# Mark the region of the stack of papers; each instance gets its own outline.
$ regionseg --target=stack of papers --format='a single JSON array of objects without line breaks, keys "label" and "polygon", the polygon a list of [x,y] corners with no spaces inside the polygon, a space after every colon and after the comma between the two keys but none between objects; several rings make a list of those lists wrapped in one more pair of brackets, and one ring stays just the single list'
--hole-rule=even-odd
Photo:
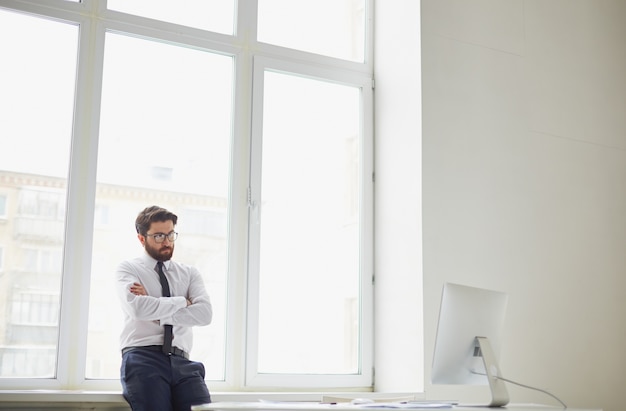
[{"label": "stack of papers", "polygon": [[379,408],[392,409],[433,409],[452,408],[453,404],[444,402],[416,401],[411,401],[407,402],[401,402],[379,403],[375,403],[361,404],[355,405],[355,408],[360,408],[375,409]]},{"label": "stack of papers", "polygon": [[[349,402],[333,402],[317,404],[320,410],[327,411],[335,409],[338,410],[352,409],[356,410],[369,409],[367,410],[384,409],[440,409],[451,408],[457,403],[448,401],[434,401],[420,400],[400,401],[380,402],[372,400],[362,399],[356,399]],[[284,406],[296,410],[300,407],[305,408],[311,408],[316,406],[312,403],[273,401],[260,400],[259,403],[264,404],[272,404],[274,409]]]}]

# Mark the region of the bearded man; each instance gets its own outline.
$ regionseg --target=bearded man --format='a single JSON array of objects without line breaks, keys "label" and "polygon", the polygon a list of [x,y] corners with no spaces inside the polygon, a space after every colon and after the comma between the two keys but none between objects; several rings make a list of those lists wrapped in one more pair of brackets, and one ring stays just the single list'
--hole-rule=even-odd
[{"label": "bearded man", "polygon": [[116,272],[117,289],[124,315],[124,323],[120,338],[120,347],[122,352],[121,379],[124,397],[134,411],[189,411],[191,406],[212,402],[205,381],[205,369],[202,363],[188,360],[192,346],[192,327],[208,325],[212,318],[212,306],[199,271],[195,268],[172,260],[175,242],[179,234],[175,230],[178,218],[174,213],[157,206],[151,206],[140,212],[136,219],[135,225],[137,236],[145,251],[141,256],[122,262]]}]

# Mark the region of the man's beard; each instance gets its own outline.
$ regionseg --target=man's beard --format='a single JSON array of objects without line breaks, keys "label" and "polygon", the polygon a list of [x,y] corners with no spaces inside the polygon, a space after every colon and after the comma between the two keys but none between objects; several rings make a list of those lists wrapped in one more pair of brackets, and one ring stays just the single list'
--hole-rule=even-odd
[{"label": "man's beard", "polygon": [[174,246],[172,243],[168,246],[159,245],[159,246],[154,248],[145,242],[145,249],[147,253],[157,261],[167,261],[171,259],[173,255]]}]

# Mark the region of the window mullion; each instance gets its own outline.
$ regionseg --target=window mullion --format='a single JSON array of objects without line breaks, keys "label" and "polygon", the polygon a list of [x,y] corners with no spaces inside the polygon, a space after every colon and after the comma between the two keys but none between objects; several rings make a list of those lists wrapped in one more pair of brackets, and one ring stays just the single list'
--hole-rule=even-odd
[{"label": "window mullion", "polygon": [[257,40],[257,18],[258,0],[239,0],[237,3],[237,11],[236,9],[237,16],[236,21],[235,34],[241,44],[243,44],[245,49],[255,48]]},{"label": "window mullion", "polygon": [[256,365],[258,361],[258,334],[259,320],[258,316],[259,294],[260,225],[261,213],[261,172],[262,150],[263,98],[264,65],[258,62],[258,58],[253,61],[253,75],[252,100],[251,104],[252,110],[251,116],[252,122],[250,148],[250,177],[248,189],[248,222],[249,226],[247,279],[248,285],[247,308],[247,334],[245,376],[246,380],[245,385],[249,385],[249,377],[256,374]]},{"label": "window mullion", "polygon": [[[240,32],[236,32],[240,42],[246,42],[246,46],[242,47],[240,52],[235,55],[234,69],[235,73],[232,141],[231,146],[231,188],[229,217],[229,263],[228,298],[229,304],[226,323],[226,362],[224,383],[212,382],[211,389],[234,390],[244,386],[246,359],[246,312],[248,293],[249,240],[250,232],[249,227],[248,190],[250,186],[250,177],[253,173],[250,162],[250,149],[252,130],[251,112],[253,104],[251,91],[253,82],[253,54],[249,45],[250,38]],[[247,27],[251,16],[247,7],[239,14],[238,27]]]}]

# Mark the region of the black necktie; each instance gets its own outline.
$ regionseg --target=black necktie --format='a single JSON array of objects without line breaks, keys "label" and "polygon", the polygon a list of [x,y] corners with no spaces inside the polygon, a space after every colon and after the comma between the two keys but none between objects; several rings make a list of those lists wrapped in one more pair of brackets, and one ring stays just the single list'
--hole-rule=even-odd
[{"label": "black necktie", "polygon": [[[165,354],[171,354],[172,348],[172,341],[173,337],[172,332],[172,325],[164,325],[164,340],[162,349]],[[170,291],[168,282],[164,274],[163,269],[163,262],[159,261],[157,264],[157,270],[161,284],[162,288],[162,296],[170,297]]]}]

